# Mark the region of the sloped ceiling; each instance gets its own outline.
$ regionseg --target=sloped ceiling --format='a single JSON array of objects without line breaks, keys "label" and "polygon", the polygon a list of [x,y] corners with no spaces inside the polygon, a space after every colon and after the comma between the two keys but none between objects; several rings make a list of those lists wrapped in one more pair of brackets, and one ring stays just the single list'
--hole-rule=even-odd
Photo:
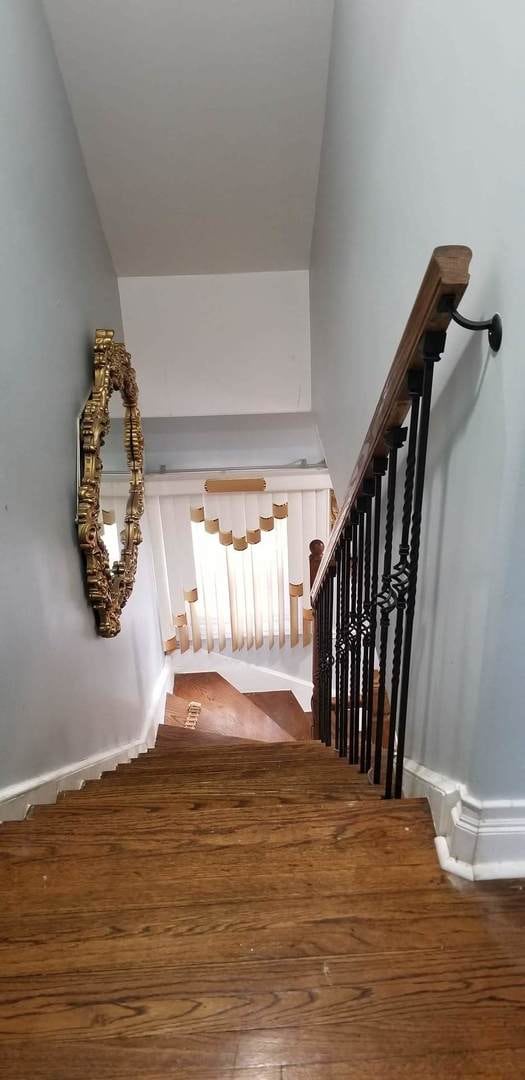
[{"label": "sloped ceiling", "polygon": [[118,275],[193,274],[304,268],[308,266],[322,134],[333,0],[97,0],[44,0],[47,14],[98,207]]}]

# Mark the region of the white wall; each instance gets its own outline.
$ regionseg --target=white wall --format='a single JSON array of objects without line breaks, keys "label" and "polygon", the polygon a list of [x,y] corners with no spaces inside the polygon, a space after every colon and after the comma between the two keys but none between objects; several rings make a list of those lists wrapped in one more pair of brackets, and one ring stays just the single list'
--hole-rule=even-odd
[{"label": "white wall", "polygon": [[438,5],[412,0],[340,0],[335,4],[331,65],[311,268],[311,313],[314,410],[337,494],[342,495],[432,249],[440,243],[463,243],[473,247],[472,280],[461,309],[474,319],[502,311],[505,343],[496,358],[488,352],[486,335],[473,335],[454,327],[438,368],[432,420],[407,751],[411,757],[437,771],[467,783],[474,794],[485,799],[525,795],[525,669],[522,644],[525,627],[525,575],[523,559],[525,524],[525,365],[523,361],[523,253],[525,249],[525,66],[523,62],[525,7],[517,0],[497,6],[485,0],[443,0]]},{"label": "white wall", "polygon": [[216,671],[242,693],[283,690],[291,690],[304,711],[309,712],[311,708],[312,685],[311,681],[312,669],[312,650],[299,645],[292,648],[288,643],[281,649],[265,647],[255,650],[238,650],[233,654],[228,651],[209,653],[201,649],[197,654],[189,650],[185,653],[175,652],[172,657],[172,665],[176,677],[177,673],[204,671]]},{"label": "white wall", "polygon": [[126,343],[132,354],[141,384],[141,408],[144,416],[189,416],[246,413],[277,413],[309,410],[311,405],[308,274],[307,270],[287,272],[160,277],[124,277],[119,280]]},{"label": "white wall", "polygon": [[75,489],[76,418],[89,391],[93,332],[97,326],[122,327],[117,284],[99,222],[41,6],[38,0],[2,1],[0,5],[0,94],[4,109],[0,175],[0,197],[4,267],[0,303],[2,310],[2,347],[0,377],[0,725],[0,789],[30,781],[94,754],[101,754],[138,737],[153,701],[163,663],[148,553],[142,551],[136,589],[123,616],[123,631],[114,641],[96,638],[92,614],[86,603],[74,525]]},{"label": "white wall", "polygon": [[[255,469],[295,464],[302,460],[310,465],[319,464],[323,457],[323,451],[311,413],[280,413],[276,415],[269,414],[201,417],[173,417],[147,418],[143,420],[146,472],[157,473],[162,469],[168,471],[194,469],[211,470],[234,468]],[[123,422],[112,420],[105,446],[104,469],[116,472],[122,471],[123,448]]]}]

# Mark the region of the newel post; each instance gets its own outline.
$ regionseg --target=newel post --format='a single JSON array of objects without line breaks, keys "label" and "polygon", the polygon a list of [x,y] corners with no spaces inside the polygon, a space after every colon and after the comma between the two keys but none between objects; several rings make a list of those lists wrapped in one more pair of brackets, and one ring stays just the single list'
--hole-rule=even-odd
[{"label": "newel post", "polygon": [[[312,716],[312,739],[319,739],[320,735],[319,724],[319,630],[317,612],[313,609],[313,636],[312,659],[312,674],[313,690],[311,702]],[[310,575],[310,589],[312,588],[321,563],[324,551],[324,544],[320,539],[315,539],[309,544],[310,553],[309,557]]]}]

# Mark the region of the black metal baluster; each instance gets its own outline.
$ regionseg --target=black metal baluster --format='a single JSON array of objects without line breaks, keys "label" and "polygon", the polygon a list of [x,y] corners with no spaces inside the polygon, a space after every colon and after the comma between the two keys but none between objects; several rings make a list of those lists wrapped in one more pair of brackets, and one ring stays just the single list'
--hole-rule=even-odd
[{"label": "black metal baluster", "polygon": [[364,562],[365,515],[367,499],[360,495],[357,500],[358,526],[357,580],[356,621],[356,647],[355,670],[355,704],[352,758],[352,762],[357,763],[359,759],[359,730],[361,699],[362,636],[363,630],[363,584]]},{"label": "black metal baluster", "polygon": [[388,643],[390,617],[388,606],[391,597],[390,582],[396,486],[397,454],[406,439],[407,428],[396,428],[387,433],[385,440],[390,447],[388,469],[387,502],[385,528],[385,542],[381,593],[376,600],[381,609],[380,632],[379,680],[376,727],[373,782],[378,785],[381,780],[382,750]]},{"label": "black metal baluster", "polygon": [[327,732],[326,745],[330,746],[332,743],[332,677],[334,660],[333,651],[333,601],[335,570],[335,562],[329,566],[327,573],[328,600],[327,607],[327,704]]},{"label": "black metal baluster", "polygon": [[350,516],[350,531],[351,539],[350,570],[351,596],[349,625],[350,657],[349,704],[348,747],[348,762],[353,762],[354,733],[356,722],[355,709],[356,687],[356,642],[357,630],[356,626],[357,620],[357,576],[358,554],[358,513],[352,509]]},{"label": "black metal baluster", "polygon": [[409,576],[409,539],[413,497],[420,400],[422,391],[423,373],[422,369],[412,369],[407,376],[407,383],[412,402],[405,474],[401,538],[399,550],[399,560],[391,574],[391,581],[396,597],[396,618],[392,662],[390,713],[390,723],[385,784],[385,799],[390,799],[392,795],[392,788],[396,733],[397,727],[397,709],[401,664],[405,608]]},{"label": "black metal baluster", "polygon": [[329,711],[328,697],[329,695],[329,674],[330,670],[328,656],[329,658],[329,625],[328,621],[329,615],[329,574],[327,570],[325,578],[323,590],[324,628],[323,643],[324,641],[323,658],[323,741],[326,745],[328,741]]},{"label": "black metal baluster", "polygon": [[381,508],[382,478],[386,471],[388,462],[387,458],[378,456],[373,460],[374,487],[373,512],[374,516],[373,533],[373,546],[371,582],[369,652],[367,719],[365,772],[368,772],[371,766],[372,744],[374,668],[377,621],[377,598],[379,575],[380,534],[381,524]]},{"label": "black metal baluster", "polygon": [[342,545],[342,564],[343,568],[342,583],[342,643],[343,647],[341,665],[341,736],[339,748],[340,757],[347,755],[348,735],[349,691],[350,628],[350,585],[351,563],[350,557],[351,535],[351,527],[347,524],[344,529]]},{"label": "black metal baluster", "polygon": [[343,546],[340,540],[335,556],[336,562],[336,610],[335,633],[335,750],[339,750],[341,734],[340,726],[341,706],[341,657],[342,631],[341,622],[342,588],[343,566],[342,567]]},{"label": "black metal baluster", "polygon": [[324,584],[324,640],[323,663],[323,740],[326,745],[328,738],[328,732],[329,714],[328,705],[329,683],[329,664],[328,662],[329,648],[328,640],[329,636],[328,622],[329,604],[329,575],[327,571]]},{"label": "black metal baluster", "polygon": [[316,618],[318,641],[318,713],[319,735],[321,742],[323,738],[323,717],[322,713],[323,705],[323,586],[321,583],[317,597]]},{"label": "black metal baluster", "polygon": [[421,410],[415,471],[413,508],[410,538],[410,568],[408,588],[400,694],[396,772],[394,793],[396,798],[400,798],[402,794],[403,768],[411,653],[417,583],[423,499],[434,366],[439,360],[445,345],[446,331],[428,331],[424,336],[422,344],[424,368]]},{"label": "black metal baluster", "polygon": [[363,483],[363,496],[366,500],[364,515],[365,519],[364,530],[364,560],[363,583],[363,607],[361,645],[362,653],[361,725],[360,750],[359,762],[360,766],[360,772],[364,773],[366,769],[366,753],[368,710],[369,677],[370,655],[369,645],[370,641],[371,575],[372,521],[372,499],[375,489],[375,481],[371,478],[366,478]]},{"label": "black metal baluster", "polygon": [[325,622],[326,610],[326,594],[325,581],[323,581],[319,594],[319,729],[321,742],[325,742],[325,684],[326,680],[325,676],[326,668],[325,662],[326,650],[326,626]]}]

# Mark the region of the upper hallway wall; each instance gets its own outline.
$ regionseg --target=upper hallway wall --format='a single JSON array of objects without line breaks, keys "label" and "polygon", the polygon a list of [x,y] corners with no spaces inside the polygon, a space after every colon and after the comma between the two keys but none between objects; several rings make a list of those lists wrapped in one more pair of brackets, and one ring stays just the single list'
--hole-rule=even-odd
[{"label": "upper hallway wall", "polygon": [[309,297],[308,270],[282,272],[154,277],[122,277],[119,281],[126,341],[134,357],[141,385],[141,408],[144,416],[199,416],[308,411],[311,405],[310,376]]},{"label": "upper hallway wall", "polygon": [[3,110],[0,186],[2,226],[2,346],[0,400],[0,788],[30,780],[90,756],[106,752],[138,737],[154,695],[163,660],[148,553],[140,551],[137,587],[124,613],[122,633],[114,641],[96,638],[92,612],[87,606],[75,533],[76,421],[90,388],[93,333],[98,325],[122,329],[117,283],[95,207],[40,0],[4,0],[0,5],[0,98]]},{"label": "upper hallway wall", "polygon": [[475,796],[525,796],[525,669],[522,644],[525,620],[524,530],[525,526],[525,365],[523,361],[523,285],[525,238],[525,68],[523,61],[525,10],[519,0],[508,0],[503,9],[482,0],[443,0],[438,5],[411,0],[337,0],[311,266],[312,404],[338,496],[342,496],[432,249],[439,244],[462,243],[473,248],[472,279],[461,308],[471,318],[483,318],[500,309],[504,320],[504,346],[496,357],[488,353],[487,336],[451,328],[445,355],[437,368],[430,443],[412,679],[412,713],[409,723],[408,754],[433,769],[468,783]]}]

